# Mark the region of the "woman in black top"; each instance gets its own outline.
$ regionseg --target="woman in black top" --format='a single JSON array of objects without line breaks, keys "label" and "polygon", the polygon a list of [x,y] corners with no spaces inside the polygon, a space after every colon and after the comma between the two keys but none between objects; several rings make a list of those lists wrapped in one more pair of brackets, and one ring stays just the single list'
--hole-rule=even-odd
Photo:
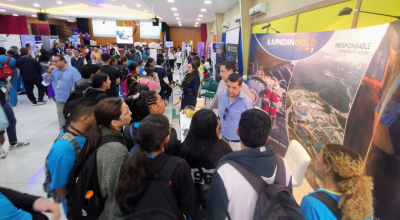
[{"label": "woman in black top", "polygon": [[[154,114],[146,117],[142,121],[137,134],[137,139],[139,143],[139,149],[127,159],[125,166],[120,175],[119,181],[117,185],[115,195],[121,211],[128,215],[141,210],[139,207],[150,203],[142,200],[143,196],[148,201],[152,201],[156,205],[158,200],[167,198],[166,196],[169,192],[162,191],[156,196],[153,190],[158,190],[151,186],[155,181],[150,184],[150,179],[162,170],[169,159],[179,159],[167,155],[164,151],[165,146],[168,142],[170,138],[170,128],[168,118],[160,114]],[[176,199],[176,203],[172,201],[176,205],[170,204],[172,208],[175,207],[174,213],[175,219],[184,219],[183,215],[190,217],[194,217],[196,212],[196,194],[190,172],[190,168],[185,159],[181,159],[173,171],[167,190],[171,189]],[[160,207],[163,209],[168,207]]]},{"label": "woman in black top", "polygon": [[165,151],[170,155],[179,156],[187,160],[192,170],[192,176],[197,192],[198,202],[201,206],[204,210],[206,206],[206,201],[205,194],[211,182],[211,179],[215,169],[218,165],[221,158],[227,154],[233,152],[230,146],[224,141],[218,139],[216,131],[218,123],[216,115],[213,111],[207,109],[203,109],[196,112],[193,117],[188,134],[185,140],[178,149],[173,149],[169,148]]},{"label": "woman in black top", "polygon": [[185,109],[186,106],[190,105],[194,107],[196,106],[199,88],[200,86],[200,79],[199,75],[198,66],[195,61],[187,65],[187,72],[184,78],[181,86],[181,90],[183,90],[182,100],[181,105],[181,110]]}]

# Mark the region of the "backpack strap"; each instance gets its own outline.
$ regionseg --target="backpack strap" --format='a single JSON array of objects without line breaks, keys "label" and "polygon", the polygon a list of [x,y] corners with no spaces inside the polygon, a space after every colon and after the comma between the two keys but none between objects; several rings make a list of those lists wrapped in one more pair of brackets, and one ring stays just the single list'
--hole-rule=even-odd
[{"label": "backpack strap", "polygon": [[134,124],[133,122],[132,125],[129,125],[129,129],[130,135],[131,138],[133,143],[135,142],[134,137],[133,131],[133,127],[131,127],[135,125]]},{"label": "backpack strap", "polygon": [[81,149],[79,144],[74,135],[68,132],[67,132],[63,133],[63,134],[59,136],[57,140],[66,140],[72,144],[76,155],[79,153],[80,149]]},{"label": "backpack strap", "polygon": [[265,189],[265,185],[267,184],[261,177],[251,173],[248,171],[241,165],[238,162],[231,160],[227,162],[227,163],[234,167],[250,184],[257,193],[259,194]]},{"label": "backpack strap", "polygon": [[114,135],[105,135],[107,136],[102,136],[100,139],[98,147],[99,145],[99,147],[105,144],[113,142],[118,142],[125,145],[123,138],[123,137],[116,136]]},{"label": "backpack strap", "polygon": [[280,155],[276,154],[277,158],[277,166],[275,180],[274,182],[280,185],[286,186],[286,170],[285,165],[283,159]]},{"label": "backpack strap", "polygon": [[9,56],[6,61],[5,64],[9,64],[9,63],[11,59],[11,57]]},{"label": "backpack strap", "polygon": [[317,199],[325,205],[332,213],[338,220],[342,219],[342,214],[341,210],[338,206],[338,202],[332,197],[327,193],[322,191],[318,191],[311,194],[309,195]]},{"label": "backpack strap", "polygon": [[179,164],[182,162],[182,158],[175,156],[169,156],[169,157],[167,161],[164,165],[164,166],[160,172],[160,173],[155,174],[154,178],[157,179],[159,179],[163,181],[170,182],[173,174],[178,164]]}]

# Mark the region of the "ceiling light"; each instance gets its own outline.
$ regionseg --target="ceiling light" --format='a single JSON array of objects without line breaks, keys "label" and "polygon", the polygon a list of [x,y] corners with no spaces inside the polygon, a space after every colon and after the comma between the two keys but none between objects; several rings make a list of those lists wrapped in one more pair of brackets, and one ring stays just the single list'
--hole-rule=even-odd
[{"label": "ceiling light", "polygon": [[127,7],[124,5],[122,5],[122,7]]},{"label": "ceiling light", "polygon": [[63,4],[63,2],[61,1],[57,1],[58,4]]},{"label": "ceiling light", "polygon": [[196,23],[196,25],[200,23],[196,22],[195,25]]},{"label": "ceiling light", "polygon": [[180,23],[179,26],[182,26]]},{"label": "ceiling light", "polygon": [[0,12],[6,12],[6,10],[4,9],[0,9]]},{"label": "ceiling light", "polygon": [[175,1],[173,0],[168,0],[168,2],[172,2],[171,3]]},{"label": "ceiling light", "polygon": [[37,15],[32,15],[32,17],[37,17]]},{"label": "ceiling light", "polygon": [[40,7],[40,5],[36,3],[32,5],[35,7]]},{"label": "ceiling light", "polygon": [[178,9],[176,8],[171,8],[172,11],[176,11]]},{"label": "ceiling light", "polygon": [[110,1],[114,1],[116,0],[112,0]]},{"label": "ceiling light", "polygon": [[137,7],[141,7],[141,5],[140,4],[136,4]]},{"label": "ceiling light", "polygon": [[13,14],[13,16],[18,16],[18,14]]},{"label": "ceiling light", "polygon": [[197,27],[197,25],[194,25],[194,27]]},{"label": "ceiling light", "polygon": [[180,20],[179,16],[178,18],[177,16],[176,20]]},{"label": "ceiling light", "polygon": [[177,13],[175,13],[174,16],[179,16],[179,14]]},{"label": "ceiling light", "polygon": [[202,12],[206,12],[206,9],[201,9]]},{"label": "ceiling light", "polygon": [[199,18],[196,20],[201,21],[201,19]]},{"label": "ceiling light", "polygon": [[148,12],[148,10],[144,10],[144,12]]},{"label": "ceiling light", "polygon": [[199,14],[199,17],[203,17],[203,15],[201,14]]},{"label": "ceiling light", "polygon": [[207,4],[211,4],[211,1],[207,0],[203,3]]}]

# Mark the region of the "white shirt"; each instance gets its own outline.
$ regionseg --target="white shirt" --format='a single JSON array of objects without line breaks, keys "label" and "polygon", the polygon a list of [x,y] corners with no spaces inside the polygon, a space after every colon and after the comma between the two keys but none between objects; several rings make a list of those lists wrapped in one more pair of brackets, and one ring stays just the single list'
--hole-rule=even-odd
[{"label": "white shirt", "polygon": [[211,66],[209,62],[207,62],[203,65],[203,69],[204,68],[208,70],[212,67]]},{"label": "white shirt", "polygon": [[118,55],[120,55],[119,48],[118,47],[114,47],[115,51]]},{"label": "white shirt", "polygon": [[168,57],[170,60],[175,59],[175,55],[170,52],[168,53]]},{"label": "white shirt", "polygon": [[176,55],[177,61],[175,62],[179,63],[182,63],[182,53],[180,52],[178,52],[174,55]]}]

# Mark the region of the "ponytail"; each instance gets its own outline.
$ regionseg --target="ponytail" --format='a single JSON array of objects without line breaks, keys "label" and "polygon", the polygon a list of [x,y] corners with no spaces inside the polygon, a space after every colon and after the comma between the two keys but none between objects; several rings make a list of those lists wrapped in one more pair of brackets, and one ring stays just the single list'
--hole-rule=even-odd
[{"label": "ponytail", "polygon": [[98,125],[96,124],[94,124],[89,130],[84,146],[77,156],[77,162],[83,164],[89,157],[99,146],[98,147],[99,143],[101,134],[100,133],[100,129]]},{"label": "ponytail", "polygon": [[140,147],[137,151],[128,158],[125,166],[122,170],[119,181],[116,187],[115,196],[118,203],[121,211],[126,214],[130,213],[142,195],[145,191],[146,183],[149,177],[150,173],[150,167],[149,160],[145,151]]},{"label": "ponytail", "polygon": [[355,151],[348,147],[334,144],[328,144],[322,148],[321,152],[325,161],[333,170],[335,175],[334,177],[342,193],[339,203],[339,208],[341,209],[343,216],[342,220],[354,220],[365,219],[369,216],[372,220],[372,213],[373,199],[372,195],[373,185],[372,178],[364,175],[364,163],[362,159]]},{"label": "ponytail", "polygon": [[358,176],[345,179],[341,178],[338,174],[335,174],[335,179],[339,179],[338,184],[342,192],[342,196],[339,203],[339,207],[342,211],[343,215],[343,220],[353,220],[364,219],[368,217],[372,220],[372,210],[371,210],[373,202],[372,192],[373,188],[373,183],[372,178],[364,175],[358,177]]}]

